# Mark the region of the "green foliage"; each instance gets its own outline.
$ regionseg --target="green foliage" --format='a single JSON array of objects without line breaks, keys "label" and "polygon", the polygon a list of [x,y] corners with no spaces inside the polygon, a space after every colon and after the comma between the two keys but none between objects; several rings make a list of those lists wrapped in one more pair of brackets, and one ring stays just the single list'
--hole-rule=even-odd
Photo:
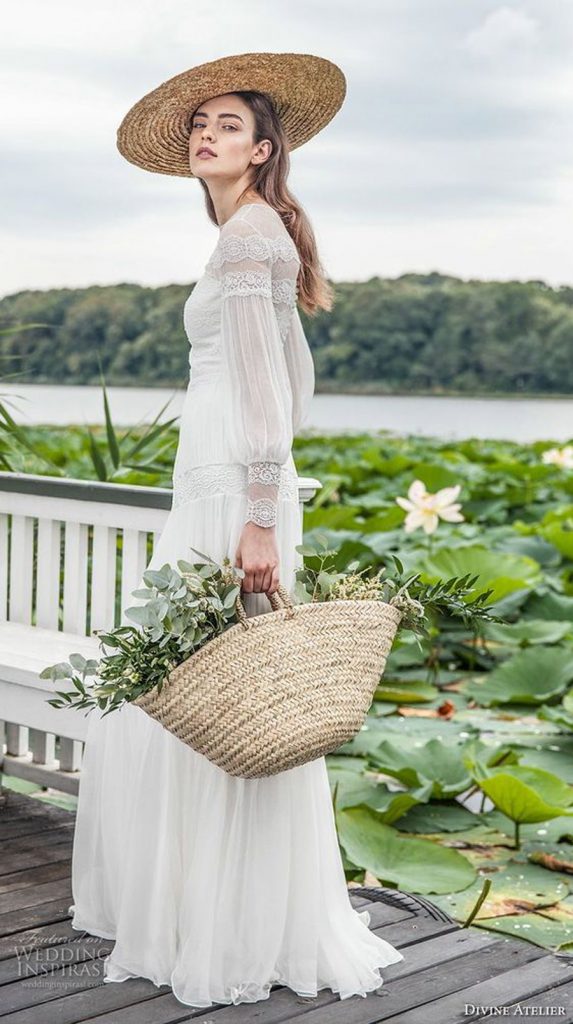
[{"label": "green foliage", "polygon": [[[70,654],[69,660],[46,667],[40,674],[40,678],[71,681],[74,690],[56,691],[58,696],[46,702],[57,708],[70,707],[78,710],[98,708],[107,714],[156,687],[159,694],[169,673],[212,638],[219,635],[236,621],[235,608],[244,572],[238,568],[232,569],[227,557],[221,566],[211,561],[189,563],[181,559],[177,562],[180,572],[166,563],[160,570],[146,570],[142,576],[146,587],[131,592],[139,603],[124,612],[137,626],[121,626],[109,631],[96,630],[102,652],[101,661],[87,660],[79,653]],[[97,683],[86,687],[86,677],[96,677]],[[111,655],[106,648],[117,653]]]},{"label": "green foliage", "polygon": [[[550,287],[542,282],[465,281],[436,273],[427,275],[406,274],[394,279],[375,277],[363,282],[341,282],[335,285],[336,300],[333,309],[311,317],[301,314],[314,358],[318,389],[367,393],[413,392],[479,394],[573,393],[573,305],[570,287]],[[188,346],[183,327],[182,308],[193,284],[153,288],[129,284],[20,292],[0,299],[0,323],[10,328],[31,321],[36,329],[0,335],[0,356],[4,372],[25,371],[22,379],[36,383],[96,384],[99,379],[99,357],[109,385],[145,385],[182,386],[188,377]]]},{"label": "green foliage", "polygon": [[[541,461],[550,440],[525,445],[472,438],[457,442],[378,432],[348,436],[311,433],[296,439],[294,455],[299,474],[317,477],[324,485],[305,509],[303,554],[308,572],[296,581],[309,593],[304,581],[324,599],[341,573],[362,572],[367,588],[387,583],[399,561],[402,580],[413,579],[430,589],[436,579],[478,577],[474,593],[490,591],[479,635],[450,607],[426,609],[424,634],[402,628],[398,633],[366,722],[354,739],[327,758],[347,880],[370,885],[373,877],[413,891],[425,891],[464,923],[475,910],[474,925],[529,939],[549,948],[573,947],[573,929],[568,936],[573,896],[568,894],[573,845],[572,783],[573,739],[573,690],[570,679],[573,650],[573,471]],[[395,504],[417,478],[431,491],[460,483],[463,523],[440,522],[434,534],[404,532],[404,511]],[[30,446],[18,448],[19,469],[38,472],[34,452],[39,445],[68,476],[93,477],[93,464],[80,431],[25,428],[23,436]],[[416,858],[425,858],[428,846],[458,854],[470,868],[466,887],[455,891],[456,875],[448,887],[440,865],[425,859],[426,872],[417,869]],[[151,444],[150,457],[156,467],[140,479],[169,488],[176,431],[169,430],[157,458]],[[399,847],[399,854],[409,852],[415,862],[399,873],[391,839],[424,840],[424,849]],[[523,889],[531,864],[536,867],[535,890]],[[325,545],[337,552],[330,566],[320,564]],[[138,471],[126,468],[121,479],[138,483]],[[531,771],[550,774],[549,789]],[[492,882],[479,907],[485,877]],[[483,778],[476,769],[476,759],[485,767]],[[568,307],[573,311],[573,292],[568,293]]]}]

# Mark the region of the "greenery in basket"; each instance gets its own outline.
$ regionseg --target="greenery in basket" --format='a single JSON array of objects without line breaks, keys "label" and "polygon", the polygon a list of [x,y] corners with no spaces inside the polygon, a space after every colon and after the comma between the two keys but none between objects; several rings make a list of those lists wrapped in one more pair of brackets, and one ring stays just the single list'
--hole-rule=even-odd
[{"label": "greenery in basket", "polygon": [[[179,571],[166,563],[160,570],[146,570],[142,576],[146,587],[132,591],[132,596],[144,602],[125,610],[125,615],[137,624],[121,626],[111,630],[93,630],[99,638],[103,656],[100,660],[86,659],[79,653],[70,654],[69,662],[62,662],[46,667],[40,674],[41,678],[72,681],[73,691],[56,691],[58,696],[47,701],[56,708],[71,707],[90,710],[97,707],[106,714],[156,687],[160,694],[164,681],[172,670],[213,638],[237,622],[236,605],[244,570],[231,566],[228,557],[220,565],[191,547],[204,561],[197,563],[178,560]],[[90,677],[97,677],[93,686],[87,686],[85,680]],[[117,653],[106,653],[106,647]]]},{"label": "greenery in basket", "polygon": [[397,632],[406,629],[429,638],[428,622],[431,615],[444,614],[460,617],[476,639],[481,633],[481,625],[485,622],[506,622],[484,607],[493,590],[481,591],[471,600],[463,600],[473,593],[480,574],[454,577],[431,584],[421,582],[419,572],[405,579],[403,565],[397,556],[388,553],[388,558],[394,562],[397,572],[393,575],[386,575],[387,569],[383,566],[374,575],[364,576],[373,569],[369,566],[359,571],[352,567],[359,563],[351,563],[344,571],[336,571],[336,561],[339,553],[337,548],[328,548],[322,534],[316,534],[316,546],[300,545],[296,549],[307,558],[307,562],[296,574],[295,595],[302,604],[307,601],[375,599],[394,604],[403,613]]},{"label": "greenery in basket", "polygon": [[[75,652],[68,661],[48,666],[39,674],[54,681],[66,680],[72,682],[73,690],[61,691],[47,703],[57,708],[69,707],[91,710],[96,707],[106,714],[156,687],[159,693],[170,672],[210,640],[238,622],[236,607],[245,570],[232,566],[227,556],[220,565],[192,547],[205,560],[197,564],[178,559],[179,572],[167,563],[159,570],[146,570],[142,576],[146,587],[131,592],[144,603],[126,609],[125,614],[137,624],[106,631],[96,629],[103,655],[99,662]],[[405,628],[427,636],[424,620],[427,612],[440,611],[462,616],[466,624],[476,631],[480,620],[502,621],[482,607],[492,591],[481,593],[471,602],[463,602],[479,577],[453,578],[430,586],[420,583],[418,574],[404,580],[402,563],[392,555],[399,574],[382,579],[384,568],[368,578],[363,575],[364,571],[335,572],[332,562],[337,551],[328,549],[319,537],[319,551],[300,544],[297,551],[311,556],[313,561],[296,573],[295,597],[301,603],[343,599],[374,599],[393,602],[403,615],[397,630]],[[96,682],[89,687],[85,681],[96,676]],[[106,646],[117,653],[106,653]]]}]

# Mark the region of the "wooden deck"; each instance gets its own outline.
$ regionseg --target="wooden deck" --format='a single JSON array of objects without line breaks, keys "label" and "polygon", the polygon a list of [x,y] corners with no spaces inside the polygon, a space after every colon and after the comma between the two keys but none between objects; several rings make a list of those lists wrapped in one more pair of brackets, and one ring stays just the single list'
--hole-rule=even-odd
[{"label": "wooden deck", "polygon": [[353,905],[370,910],[372,929],[403,951],[406,959],[386,969],[382,988],[365,998],[357,996],[342,1001],[328,989],[312,999],[301,998],[285,987],[274,987],[268,1000],[252,1004],[195,1008],[178,1003],[168,986],[157,988],[149,980],[135,979],[118,984],[102,984],[102,959],[113,947],[113,942],[78,933],[71,928],[68,908],[72,901],[70,877],[74,814],[10,792],[0,811],[0,1016],[8,1024],[171,1024],[193,1020],[201,1024],[223,1024],[254,1021],[265,1024],[303,1019],[305,1024],[441,1024],[491,1019],[485,1008],[509,1006],[508,1017],[549,1016],[561,1022],[573,1022],[573,958],[553,955],[530,943],[501,937],[477,928],[462,929],[430,901],[388,889],[353,889]]}]

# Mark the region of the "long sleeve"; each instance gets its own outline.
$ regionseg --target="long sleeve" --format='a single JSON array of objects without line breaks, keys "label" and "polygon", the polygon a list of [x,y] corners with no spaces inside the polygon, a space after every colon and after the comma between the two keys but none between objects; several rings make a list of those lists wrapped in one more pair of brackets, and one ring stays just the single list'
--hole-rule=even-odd
[{"label": "long sleeve", "polygon": [[[285,239],[268,237],[245,219],[231,218],[227,230],[223,227],[218,249],[222,304],[221,323],[223,395],[227,408],[232,458],[248,467],[247,511],[246,520],[268,527],[276,524],[281,468],[291,452],[295,406],[280,326],[273,298],[277,284],[273,277],[273,264],[280,258],[296,274],[296,269]],[[279,283],[284,295],[284,279]]]},{"label": "long sleeve", "polygon": [[293,399],[292,419],[294,435],[307,422],[314,393],[315,385],[315,373],[312,355],[296,304],[290,315],[287,335],[284,344],[284,350]]}]

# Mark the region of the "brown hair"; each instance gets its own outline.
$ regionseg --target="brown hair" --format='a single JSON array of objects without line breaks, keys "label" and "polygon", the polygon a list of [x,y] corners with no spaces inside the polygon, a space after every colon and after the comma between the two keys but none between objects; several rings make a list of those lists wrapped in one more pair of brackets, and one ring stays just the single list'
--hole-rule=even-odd
[{"label": "brown hair", "polygon": [[[268,159],[254,167],[254,177],[243,193],[254,190],[280,215],[287,230],[295,243],[301,263],[298,278],[298,303],[307,314],[314,315],[321,309],[331,310],[334,299],[334,291],[327,279],[319,259],[315,237],[309,219],[300,204],[289,190],[286,183],[290,166],[288,140],[279,117],[269,96],[261,92],[250,90],[232,92],[249,106],[254,116],[254,143],[268,138],[272,144],[272,151]],[[199,182],[204,190],[207,212],[213,223],[218,224],[214,206],[206,184],[200,177]]]}]

